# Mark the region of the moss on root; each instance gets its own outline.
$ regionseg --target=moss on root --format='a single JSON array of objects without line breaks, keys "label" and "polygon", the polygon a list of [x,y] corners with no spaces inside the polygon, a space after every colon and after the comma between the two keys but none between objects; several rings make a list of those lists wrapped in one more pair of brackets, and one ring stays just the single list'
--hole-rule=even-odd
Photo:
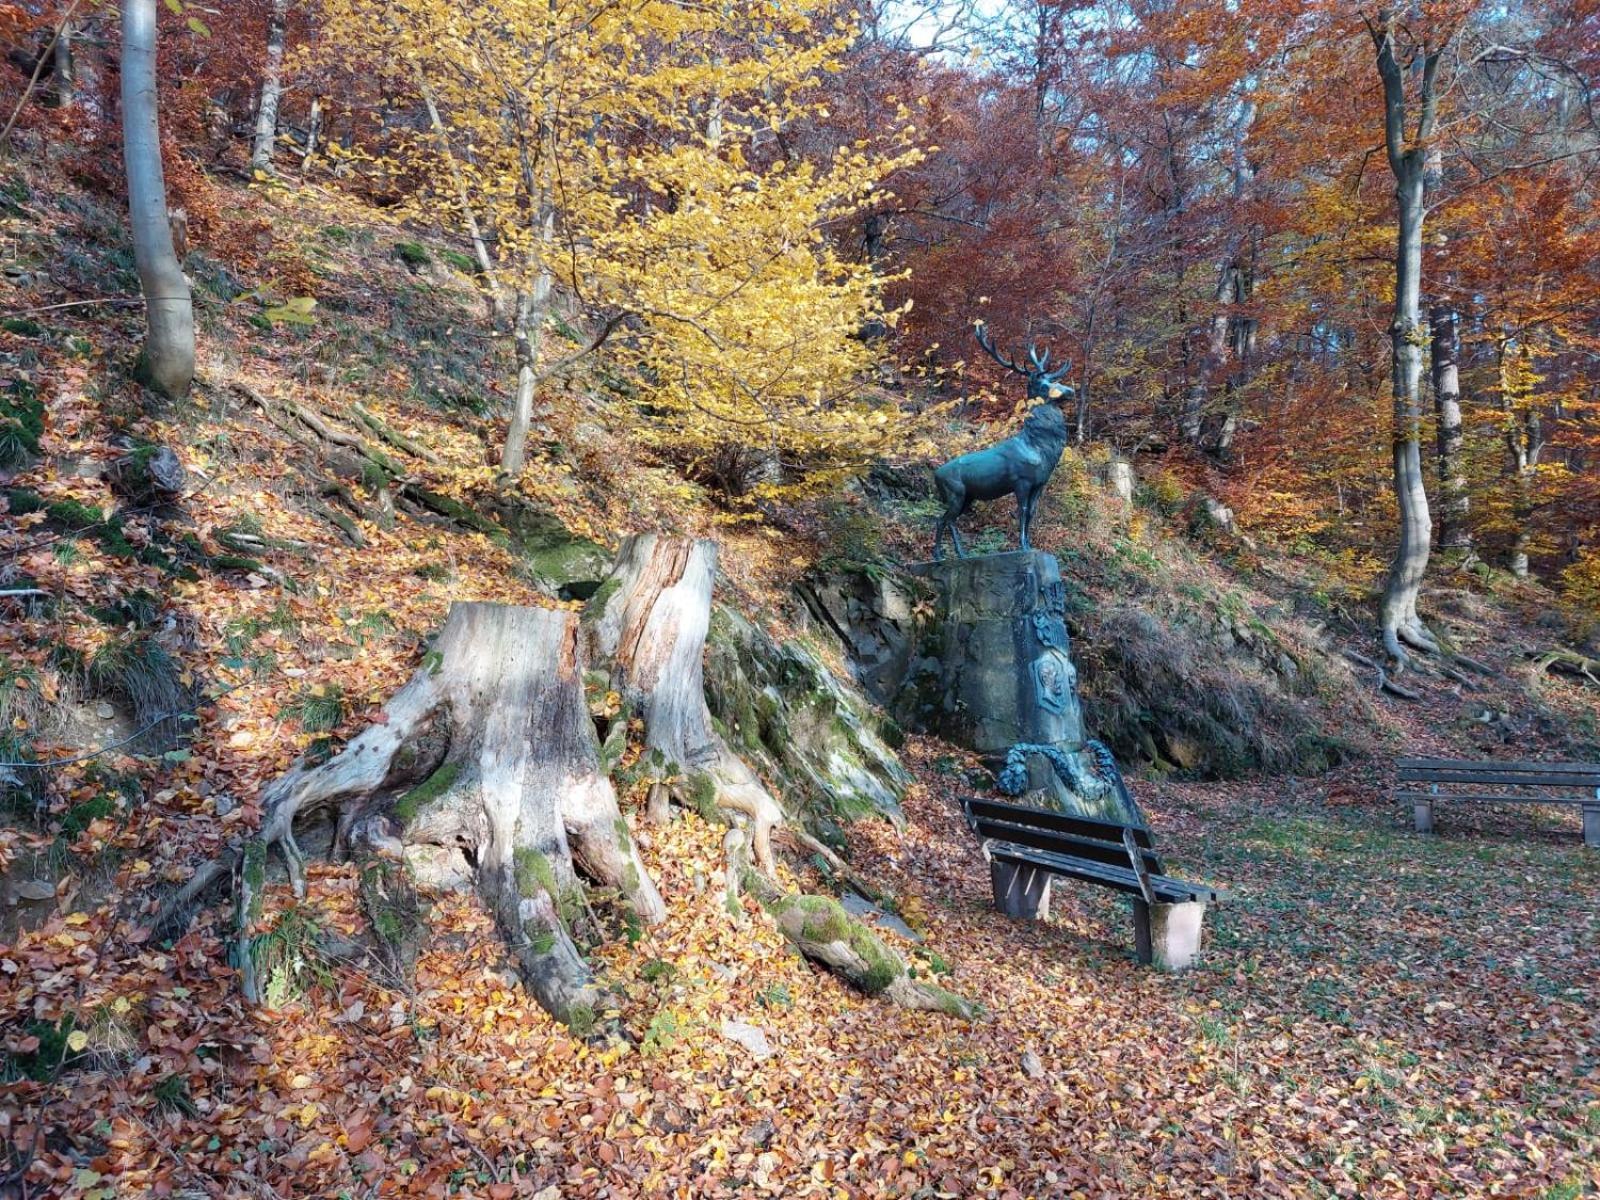
[{"label": "moss on root", "polygon": [[684,797],[707,823],[726,823],[717,805],[717,790],[715,782],[710,774],[703,772],[692,772],[686,777],[683,787]]},{"label": "moss on root", "polygon": [[445,794],[453,785],[459,776],[461,768],[459,763],[447,762],[439,767],[425,780],[407,792],[395,803],[394,816],[403,828],[409,826],[427,806]]},{"label": "moss on root", "polygon": [[547,857],[539,851],[530,847],[519,847],[513,853],[513,864],[516,884],[520,896],[531,897],[543,889],[554,901],[561,897],[553,869]]}]

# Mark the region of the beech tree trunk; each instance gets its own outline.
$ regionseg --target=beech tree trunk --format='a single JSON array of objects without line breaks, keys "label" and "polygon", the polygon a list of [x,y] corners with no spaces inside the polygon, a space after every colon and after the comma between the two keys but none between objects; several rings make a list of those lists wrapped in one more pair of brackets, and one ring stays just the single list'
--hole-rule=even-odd
[{"label": "beech tree trunk", "polygon": [[62,20],[59,27],[54,52],[54,89],[57,106],[63,110],[71,108],[75,102],[76,70],[74,56],[75,25],[70,11]]},{"label": "beech tree trunk", "polygon": [[694,803],[703,798],[749,819],[752,851],[761,870],[771,875],[775,866],[770,833],[783,819],[782,809],[763,784],[713,729],[704,691],[703,654],[709,623],[717,552],[715,542],[650,534],[633,535],[623,542],[610,575],[592,601],[584,619],[592,658],[610,666],[611,682],[629,710],[643,718],[647,751],[658,755],[663,781],[682,803]]},{"label": "beech tree trunk", "polygon": [[1440,303],[1430,309],[1432,348],[1432,376],[1436,413],[1437,466],[1440,495],[1440,548],[1450,550],[1466,550],[1471,548],[1471,535],[1468,527],[1469,503],[1462,461],[1464,441],[1460,397],[1459,369],[1460,347],[1459,314],[1452,306]]},{"label": "beech tree trunk", "polygon": [[1510,456],[1510,478],[1512,497],[1513,542],[1508,557],[1508,569],[1518,579],[1526,579],[1530,572],[1530,552],[1533,542],[1531,523],[1535,511],[1533,484],[1545,443],[1542,415],[1533,407],[1523,407],[1520,412],[1513,410],[1505,425],[1505,440]]},{"label": "beech tree trunk", "polygon": [[268,19],[265,63],[258,104],[250,169],[271,173],[282,87],[282,73],[288,0],[271,0]]},{"label": "beech tree trunk", "polygon": [[304,151],[301,161],[302,172],[309,169],[317,150],[322,122],[322,102],[320,96],[313,96],[308,119]]},{"label": "beech tree trunk", "polygon": [[[533,423],[534,401],[538,383],[537,362],[553,289],[553,280],[546,256],[541,252],[541,265],[537,268],[532,285],[518,293],[513,333],[518,371],[518,382],[511,420],[502,454],[501,469],[507,476],[516,477],[525,466],[527,442]],[[547,206],[542,221],[541,239],[546,250],[554,240],[554,209]]]},{"label": "beech tree trunk", "polygon": [[175,254],[169,221],[159,133],[157,83],[157,21],[155,0],[127,0],[122,9],[123,36],[121,74],[124,150],[135,258],[146,303],[147,333],[139,369],[140,378],[169,400],[184,397],[192,384],[195,368],[195,332],[190,287]]},{"label": "beech tree trunk", "polygon": [[1421,457],[1421,397],[1422,353],[1426,338],[1421,319],[1422,242],[1424,218],[1425,147],[1434,134],[1437,111],[1436,81],[1442,46],[1423,53],[1415,139],[1408,139],[1405,72],[1397,59],[1394,40],[1400,16],[1386,8],[1370,26],[1385,97],[1385,147],[1396,185],[1398,223],[1394,307],[1390,330],[1392,371],[1392,471],[1399,512],[1399,542],[1380,604],[1381,630],[1386,649],[1399,664],[1409,660],[1404,645],[1437,653],[1439,646],[1420,619],[1418,602],[1431,551],[1431,522]]},{"label": "beech tree trunk", "polygon": [[450,172],[463,222],[473,248],[474,257],[483,278],[486,299],[491,319],[496,326],[501,325],[504,315],[504,301],[493,259],[490,255],[485,237],[430,87],[419,64],[415,68],[415,79],[424,101],[436,142]]}]

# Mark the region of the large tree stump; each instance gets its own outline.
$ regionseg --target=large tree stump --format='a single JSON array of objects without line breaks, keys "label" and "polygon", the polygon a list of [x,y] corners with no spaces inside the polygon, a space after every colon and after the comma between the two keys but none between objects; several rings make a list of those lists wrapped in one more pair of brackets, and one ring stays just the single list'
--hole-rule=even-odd
[{"label": "large tree stump", "polygon": [[[546,1009],[568,1023],[590,1019],[603,1000],[561,917],[578,887],[574,866],[595,882],[618,889],[646,924],[663,920],[666,909],[629,838],[611,783],[600,771],[594,728],[583,692],[583,660],[577,615],[569,612],[483,603],[457,603],[421,666],[371,725],[334,758],[317,766],[303,760],[265,790],[261,831],[239,854],[241,942],[248,951],[268,847],[283,850],[297,894],[303,893],[302,858],[294,837],[295,820],[330,804],[339,808],[336,847],[365,858],[404,866],[422,889],[473,888],[491,909],[528,985]],[[238,955],[248,998],[258,995],[249,952]],[[197,876],[185,891],[196,893],[223,865]],[[375,894],[396,895],[392,869]]]},{"label": "large tree stump", "polygon": [[630,536],[623,542],[610,575],[591,600],[584,618],[592,660],[609,666],[612,686],[644,723],[646,750],[657,754],[679,800],[692,803],[703,796],[751,821],[751,844],[758,866],[770,874],[774,868],[770,831],[784,819],[781,808],[752,770],[728,748],[713,726],[705,698],[703,662],[718,548],[712,540],[677,538],[649,533]]}]

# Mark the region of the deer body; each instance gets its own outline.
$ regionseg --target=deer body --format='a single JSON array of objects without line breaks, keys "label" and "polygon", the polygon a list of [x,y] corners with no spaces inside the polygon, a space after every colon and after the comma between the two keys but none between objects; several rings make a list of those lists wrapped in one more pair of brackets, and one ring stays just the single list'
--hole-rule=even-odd
[{"label": "deer body", "polygon": [[1049,373],[1049,352],[1030,351],[1031,370],[998,355],[980,323],[976,331],[981,346],[1002,365],[1028,377],[1028,396],[1046,401],[1031,408],[1019,433],[991,447],[956,457],[934,471],[935,487],[944,508],[935,531],[934,558],[942,558],[942,542],[947,528],[958,557],[965,557],[956,522],[975,502],[994,500],[1013,493],[1017,499],[1020,549],[1031,550],[1029,534],[1036,501],[1059,462],[1070,433],[1058,402],[1072,397],[1073,389],[1059,380],[1071,363]]}]

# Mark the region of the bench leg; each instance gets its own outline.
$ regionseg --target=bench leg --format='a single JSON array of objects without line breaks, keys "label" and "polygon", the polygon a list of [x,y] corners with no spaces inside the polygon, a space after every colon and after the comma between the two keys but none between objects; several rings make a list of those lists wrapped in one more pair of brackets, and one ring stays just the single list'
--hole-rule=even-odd
[{"label": "bench leg", "polygon": [[1138,896],[1132,900],[1135,933],[1136,959],[1142,965],[1151,965],[1153,961],[1151,905]]},{"label": "bench leg", "polygon": [[1199,952],[1204,913],[1207,905],[1199,901],[1170,904],[1149,904],[1136,897],[1133,902],[1137,959],[1141,963],[1169,971],[1183,971],[1193,964]]},{"label": "bench leg", "polygon": [[1600,804],[1585,804],[1582,810],[1584,841],[1586,846],[1600,848]]},{"label": "bench leg", "polygon": [[1433,808],[1433,801],[1425,799],[1414,801],[1414,819],[1416,831],[1420,833],[1434,833]]},{"label": "bench leg", "polygon": [[1049,873],[1024,864],[998,861],[992,861],[990,865],[994,901],[997,909],[1008,916],[1043,920],[1049,917],[1049,892],[1051,877]]}]

